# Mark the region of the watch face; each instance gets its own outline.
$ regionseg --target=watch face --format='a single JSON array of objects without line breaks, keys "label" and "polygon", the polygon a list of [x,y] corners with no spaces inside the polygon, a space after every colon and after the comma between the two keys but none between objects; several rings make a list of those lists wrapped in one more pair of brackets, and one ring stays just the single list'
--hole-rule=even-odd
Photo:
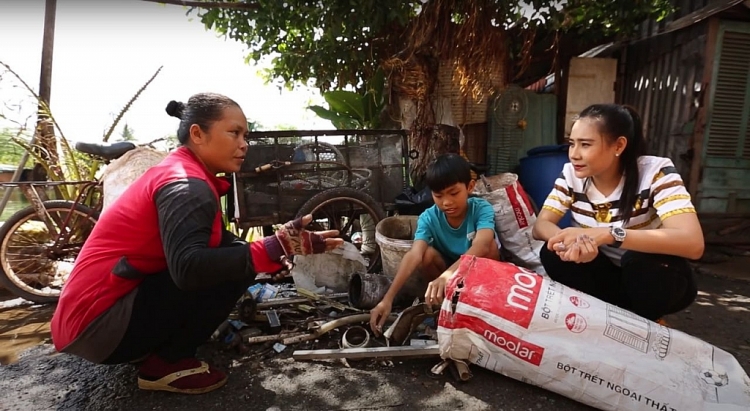
[{"label": "watch face", "polygon": [[626,234],[624,229],[620,227],[614,227],[612,231],[617,240],[622,241],[624,238]]}]

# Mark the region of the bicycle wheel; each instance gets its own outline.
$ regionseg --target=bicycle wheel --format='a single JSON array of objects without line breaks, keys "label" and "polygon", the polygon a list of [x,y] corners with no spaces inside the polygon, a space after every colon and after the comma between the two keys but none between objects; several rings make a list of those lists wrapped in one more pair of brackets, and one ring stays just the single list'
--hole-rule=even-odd
[{"label": "bicycle wheel", "polygon": [[33,207],[27,207],[13,214],[0,228],[0,283],[16,295],[36,303],[57,302],[60,291],[71,272],[76,258],[99,217],[98,213],[89,207],[69,201],[52,200],[42,202],[50,217],[50,223],[57,233],[50,233],[48,227]]},{"label": "bicycle wheel", "polygon": [[[309,214],[313,214],[313,221],[310,226],[309,230],[325,230],[334,229],[339,230],[340,236],[347,241],[355,243],[368,264],[368,272],[377,271],[380,267],[380,251],[375,239],[375,230],[377,223],[385,217],[385,213],[382,208],[372,197],[365,193],[348,187],[340,187],[323,191],[310,198],[298,211],[297,217]],[[360,239],[355,242],[352,237],[357,233]]]}]

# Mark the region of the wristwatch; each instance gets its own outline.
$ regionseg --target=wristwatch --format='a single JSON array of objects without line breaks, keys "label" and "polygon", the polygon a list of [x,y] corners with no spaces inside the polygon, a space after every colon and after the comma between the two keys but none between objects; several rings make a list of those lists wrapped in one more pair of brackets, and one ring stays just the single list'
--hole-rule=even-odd
[{"label": "wristwatch", "polygon": [[619,248],[622,244],[626,237],[626,232],[624,228],[620,227],[612,226],[610,229],[610,233],[615,241],[615,242],[609,246],[615,248]]}]

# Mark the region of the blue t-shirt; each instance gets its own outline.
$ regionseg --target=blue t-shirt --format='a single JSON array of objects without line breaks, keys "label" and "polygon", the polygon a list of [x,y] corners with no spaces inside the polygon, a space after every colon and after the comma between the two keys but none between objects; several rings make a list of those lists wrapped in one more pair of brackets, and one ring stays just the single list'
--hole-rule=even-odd
[{"label": "blue t-shirt", "polygon": [[454,262],[469,249],[477,231],[481,229],[492,229],[497,239],[494,221],[494,211],[489,202],[481,198],[469,197],[468,202],[467,212],[463,222],[457,229],[450,226],[444,213],[435,205],[427,209],[419,216],[414,240],[421,240],[425,241],[439,252],[449,265]]}]

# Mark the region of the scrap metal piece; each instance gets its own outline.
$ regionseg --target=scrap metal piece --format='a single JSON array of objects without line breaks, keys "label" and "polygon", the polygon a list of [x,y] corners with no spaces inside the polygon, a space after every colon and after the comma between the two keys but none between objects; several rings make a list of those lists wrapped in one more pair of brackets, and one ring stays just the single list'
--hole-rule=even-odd
[{"label": "scrap metal piece", "polygon": [[293,333],[286,333],[270,335],[264,335],[260,336],[250,337],[245,340],[248,344],[255,344],[269,342],[274,342],[298,336],[306,336],[308,333],[300,332],[295,332]]},{"label": "scrap metal piece", "polygon": [[271,310],[266,312],[266,316],[268,320],[269,324],[272,328],[281,327],[281,323],[277,313],[275,310]]},{"label": "scrap metal piece", "polygon": [[444,371],[450,364],[450,360],[446,359],[444,360],[432,367],[431,372],[432,374],[437,375],[442,375]]},{"label": "scrap metal piece", "polygon": [[431,357],[440,355],[438,346],[420,347],[402,346],[400,347],[377,347],[338,349],[308,350],[295,350],[292,356],[295,360],[312,360],[316,359],[361,358],[406,357]]},{"label": "scrap metal piece", "polygon": [[459,380],[464,382],[470,380],[473,376],[467,363],[461,360],[453,360],[453,364],[455,367],[456,373]]},{"label": "scrap metal piece", "polygon": [[400,313],[397,318],[384,334],[390,345],[404,345],[409,337],[414,331],[418,325],[422,323],[429,316],[437,316],[439,312],[435,312],[426,304],[422,303],[417,305],[411,306]]},{"label": "scrap metal piece", "polygon": [[323,302],[340,311],[345,311],[347,310],[357,312],[362,312],[362,310],[340,303],[331,298],[317,294],[317,293],[301,288],[297,288],[298,294],[304,297],[314,301],[319,301]]}]

